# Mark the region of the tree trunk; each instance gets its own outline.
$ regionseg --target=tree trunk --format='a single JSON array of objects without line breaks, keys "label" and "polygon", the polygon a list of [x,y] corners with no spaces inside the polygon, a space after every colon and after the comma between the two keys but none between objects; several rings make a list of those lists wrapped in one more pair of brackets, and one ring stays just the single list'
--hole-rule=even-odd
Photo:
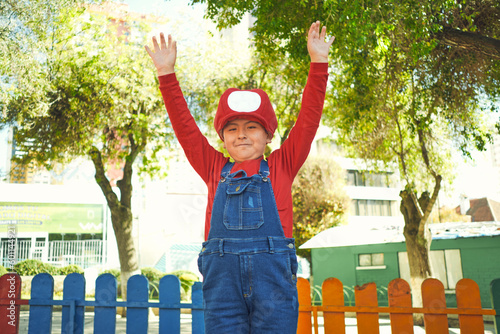
[{"label": "tree trunk", "polygon": [[[418,203],[420,207],[428,207],[430,200],[428,192],[424,192],[416,203],[410,189],[407,188],[399,193],[402,199],[400,209],[405,219],[404,234],[405,238],[411,278],[409,283],[412,291],[412,302],[414,307],[422,307],[422,303],[421,286],[423,281],[427,278],[431,277],[431,270],[429,258],[429,254],[432,237],[430,231],[423,220],[420,209],[416,204]],[[423,325],[423,315],[417,313],[414,318],[416,325]]]},{"label": "tree trunk", "polygon": [[[133,217],[130,209],[126,208],[115,208],[111,210],[111,219],[117,243],[121,274],[121,291],[122,299],[126,301],[127,295],[127,282],[130,277],[136,274],[140,274],[138,263],[137,253],[132,234]],[[122,316],[126,317],[126,311],[123,307]]]},{"label": "tree trunk", "polygon": [[[132,234],[133,222],[133,217],[131,208],[132,188],[131,182],[132,174],[131,164],[136,159],[132,158],[128,159],[125,167],[123,178],[117,182],[120,192],[120,198],[118,198],[105,174],[104,166],[102,161],[102,157],[98,149],[94,148],[89,152],[96,169],[95,178],[105,197],[109,208],[111,212],[111,220],[117,243],[121,273],[121,289],[122,299],[126,301],[127,293],[127,281],[132,276],[140,273],[137,254]],[[125,309],[123,309],[122,317],[126,315]]]}]

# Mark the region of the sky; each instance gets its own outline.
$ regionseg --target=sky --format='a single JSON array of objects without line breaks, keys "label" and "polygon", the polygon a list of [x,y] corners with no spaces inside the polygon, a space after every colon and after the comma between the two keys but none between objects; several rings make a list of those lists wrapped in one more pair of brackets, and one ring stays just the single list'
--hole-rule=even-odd
[{"label": "sky", "polygon": [[188,2],[185,0],[167,0],[169,1],[161,0],[124,0],[123,2],[129,5],[130,10],[136,12],[148,14],[146,13],[153,13],[155,8],[155,7],[164,5],[167,3],[172,3],[172,5],[176,5],[179,3]]},{"label": "sky", "polygon": [[168,9],[176,9],[182,7],[187,8],[192,0],[121,0],[121,2],[128,4],[131,11],[147,14],[153,14],[165,11],[166,16],[171,16],[168,14],[175,14],[175,12]]}]

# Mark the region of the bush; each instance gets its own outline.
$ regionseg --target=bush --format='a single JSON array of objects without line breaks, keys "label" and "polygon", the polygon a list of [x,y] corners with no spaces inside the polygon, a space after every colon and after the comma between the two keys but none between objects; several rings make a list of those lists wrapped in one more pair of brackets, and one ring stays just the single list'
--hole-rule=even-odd
[{"label": "bush", "polygon": [[146,267],[141,269],[141,274],[145,276],[148,280],[150,283],[157,282],[164,276],[167,274],[155,268],[150,267]]},{"label": "bush", "polygon": [[120,269],[113,268],[115,269],[108,269],[101,272],[100,275],[108,273],[111,274],[116,277],[118,282],[120,281],[121,277],[121,273]]},{"label": "bush", "polygon": [[55,266],[48,264],[41,262],[43,261],[32,259],[28,259],[18,263],[14,265],[14,271],[18,273],[19,275],[24,276],[32,276],[36,275],[40,273],[47,273],[51,275],[55,275],[59,274],[59,270]]},{"label": "bush", "polygon": [[190,300],[191,290],[193,284],[199,280],[198,276],[192,272],[187,270],[178,270],[168,274],[177,276],[179,278],[181,285],[181,299],[184,301]]},{"label": "bush", "polygon": [[67,275],[71,273],[75,273],[84,274],[84,271],[80,266],[76,265],[70,265],[63,267],[59,268],[59,275]]}]

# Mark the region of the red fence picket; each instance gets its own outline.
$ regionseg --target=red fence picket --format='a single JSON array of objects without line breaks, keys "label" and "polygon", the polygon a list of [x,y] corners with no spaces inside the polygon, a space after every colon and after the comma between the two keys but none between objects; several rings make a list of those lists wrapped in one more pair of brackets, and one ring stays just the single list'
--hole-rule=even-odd
[{"label": "red fence picket", "polygon": [[0,327],[2,333],[7,334],[15,334],[18,332],[19,324],[20,309],[21,283],[20,276],[16,273],[10,273],[3,275],[0,279]]}]

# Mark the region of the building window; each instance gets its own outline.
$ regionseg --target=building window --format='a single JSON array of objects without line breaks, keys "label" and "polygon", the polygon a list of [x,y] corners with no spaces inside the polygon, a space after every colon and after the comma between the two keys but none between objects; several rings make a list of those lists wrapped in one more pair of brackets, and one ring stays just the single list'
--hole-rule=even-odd
[{"label": "building window", "polygon": [[358,265],[359,263],[358,270],[361,267],[365,268],[366,267],[379,267],[384,266],[384,254],[382,253],[372,253],[370,254],[359,254],[358,257]]},{"label": "building window", "polygon": [[348,186],[378,187],[383,187],[387,188],[390,187],[390,177],[391,173],[384,172],[382,173],[368,172],[364,172],[356,170],[347,170],[346,182]]},{"label": "building window", "polygon": [[[429,255],[431,266],[432,276],[443,283],[445,290],[454,290],[458,281],[463,278],[460,250],[458,249],[448,249],[446,250],[436,250],[430,251]],[[400,276],[408,282],[410,282],[410,273],[408,261],[407,252],[398,253]]]},{"label": "building window", "polygon": [[351,203],[351,215],[358,216],[396,216],[396,202],[387,200],[362,200],[354,199]]}]

